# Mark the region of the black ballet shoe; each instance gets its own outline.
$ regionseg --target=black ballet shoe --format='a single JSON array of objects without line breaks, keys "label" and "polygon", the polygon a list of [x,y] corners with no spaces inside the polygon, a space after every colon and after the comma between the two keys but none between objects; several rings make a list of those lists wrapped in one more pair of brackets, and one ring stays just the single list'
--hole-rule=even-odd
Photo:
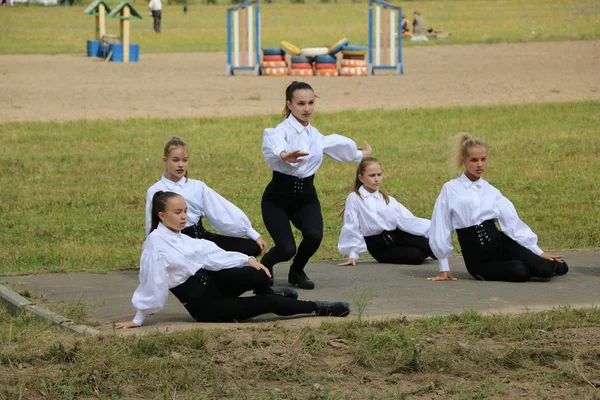
[{"label": "black ballet shoe", "polygon": [[552,261],[555,267],[555,275],[559,276],[560,275],[566,275],[569,270],[569,268],[566,262],[564,261],[562,262]]},{"label": "black ballet shoe", "polygon": [[272,287],[274,288],[270,288],[270,292],[267,293],[272,294],[288,298],[297,299],[298,299],[298,292],[295,290],[291,288],[284,287],[280,288],[278,288]]},{"label": "black ballet shoe", "polygon": [[317,301],[313,301],[317,305],[317,309],[314,315],[320,316],[343,317],[349,315],[350,311],[350,304],[346,302],[339,302]]},{"label": "black ballet shoe", "polygon": [[315,285],[314,282],[310,280],[304,271],[290,270],[288,276],[288,282],[293,285],[297,285],[299,289],[313,290]]}]

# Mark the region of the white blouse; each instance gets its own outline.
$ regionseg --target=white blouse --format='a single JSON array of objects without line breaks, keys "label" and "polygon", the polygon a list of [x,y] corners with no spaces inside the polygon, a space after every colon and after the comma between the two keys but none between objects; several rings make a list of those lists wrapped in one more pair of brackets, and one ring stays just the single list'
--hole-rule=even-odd
[{"label": "white blouse", "polygon": [[[358,150],[357,145],[349,138],[335,134],[324,136],[312,125],[304,126],[291,114],[288,118],[274,128],[264,129],[262,150],[263,156],[271,169],[278,172],[300,178],[310,177],[316,173],[322,162],[324,154],[338,161],[346,162],[353,161],[360,161],[362,157],[362,152]],[[280,156],[281,152],[288,152],[298,150],[310,154],[301,158],[302,162],[292,163],[285,161]]]},{"label": "white blouse", "polygon": [[440,271],[449,271],[448,257],[453,253],[452,234],[454,230],[478,225],[487,220],[497,220],[503,233],[510,237],[522,246],[538,255],[544,252],[537,245],[538,238],[535,234],[519,217],[513,204],[501,194],[501,192],[482,178],[473,182],[463,175],[444,184],[434,207],[429,236],[430,245],[433,252],[440,261]]},{"label": "white blouse", "polygon": [[182,177],[178,182],[174,182],[162,176],[160,181],[151,186],[146,193],[146,212],[145,217],[146,235],[150,233],[151,221],[152,198],[157,191],[169,191],[177,193],[184,197],[188,206],[186,227],[195,225],[202,217],[206,217],[211,226],[223,234],[234,237],[241,237],[246,236],[253,240],[259,239],[259,233],[253,229],[250,221],[243,211],[220,195],[201,181]]},{"label": "white blouse", "polygon": [[133,320],[138,326],[142,325],[147,315],[156,313],[162,309],[166,303],[170,289],[183,283],[201,269],[215,271],[246,266],[249,259],[247,255],[236,252],[226,252],[210,241],[193,239],[179,232],[174,232],[159,223],[158,227],[149,234],[143,245],[140,261],[139,285],[135,291],[132,300],[134,307],[138,310]]},{"label": "white blouse", "polygon": [[390,196],[388,205],[379,190],[373,193],[368,192],[362,185],[359,189],[360,196],[353,192],[348,195],[345,205],[344,220],[339,239],[338,246],[339,252],[351,258],[358,259],[359,254],[366,252],[367,248],[364,237],[380,234],[384,231],[392,231],[398,229],[414,235],[427,237],[430,226],[430,221],[426,219],[415,217],[407,208]]}]

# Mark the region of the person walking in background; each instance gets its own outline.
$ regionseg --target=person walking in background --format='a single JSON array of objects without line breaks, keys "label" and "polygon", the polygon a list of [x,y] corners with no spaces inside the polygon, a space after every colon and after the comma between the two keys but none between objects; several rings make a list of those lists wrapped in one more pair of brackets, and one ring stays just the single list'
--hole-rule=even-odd
[{"label": "person walking in background", "polygon": [[162,4],[161,0],[150,0],[149,4],[149,8],[151,12],[153,19],[153,27],[155,32],[157,33],[161,33],[162,8]]}]

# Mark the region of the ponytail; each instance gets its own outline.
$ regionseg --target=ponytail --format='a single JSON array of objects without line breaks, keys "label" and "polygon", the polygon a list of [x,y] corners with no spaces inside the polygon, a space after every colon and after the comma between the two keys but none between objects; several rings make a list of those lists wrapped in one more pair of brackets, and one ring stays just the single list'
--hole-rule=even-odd
[{"label": "ponytail", "polygon": [[173,192],[169,192],[157,191],[153,196],[152,201],[151,220],[151,224],[150,233],[157,228],[160,221],[159,213],[165,211],[168,201],[172,198],[180,195]]},{"label": "ponytail", "polygon": [[461,169],[464,160],[468,158],[470,149],[476,147],[484,147],[487,151],[487,146],[483,139],[478,138],[474,138],[472,134],[465,132],[461,132],[454,136],[449,165],[451,174],[453,176],[457,174]]}]

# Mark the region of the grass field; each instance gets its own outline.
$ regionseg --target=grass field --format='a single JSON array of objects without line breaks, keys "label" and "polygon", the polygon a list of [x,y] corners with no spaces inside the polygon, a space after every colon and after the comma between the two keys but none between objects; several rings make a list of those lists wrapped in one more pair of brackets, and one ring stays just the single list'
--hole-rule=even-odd
[{"label": "grass field", "polygon": [[70,335],[27,316],[11,317],[0,308],[0,399],[198,399],[315,400],[488,399],[600,399],[600,390],[593,387],[600,373],[600,308],[576,309],[561,308],[550,311],[509,316],[483,316],[471,311],[447,317],[432,317],[414,321],[395,319],[377,322],[345,321],[326,322],[316,327],[268,324],[240,329],[195,330],[168,334],[152,334],[140,337],[107,336],[90,338]]},{"label": "grass field", "polygon": [[[600,5],[597,0],[462,0],[428,1],[422,0],[396,3],[404,7],[404,13],[410,18],[414,10],[420,10],[428,27],[452,33],[450,40],[431,41],[426,44],[488,43],[600,39]],[[329,46],[341,37],[348,37],[353,44],[367,44],[367,28],[368,6],[366,2],[357,3],[341,0],[337,3],[321,3],[309,0],[303,5],[276,0],[274,4],[262,4],[261,9],[263,47],[278,47],[281,40],[287,40],[301,47]],[[66,53],[85,54],[86,40],[94,38],[94,18],[83,13],[85,6],[65,7],[20,7],[2,9],[0,13],[0,54],[57,54]],[[152,21],[147,12],[146,1],[134,5],[144,19],[132,22],[132,42],[141,44],[141,53],[225,51],[226,47],[226,2],[215,5],[190,5],[189,15],[184,15],[180,6],[165,6],[163,13],[163,35],[155,35],[152,29]],[[118,34],[118,20],[107,20],[107,32]],[[118,1],[108,0],[109,5],[116,5]],[[408,46],[416,45],[408,41],[403,41]]]},{"label": "grass field", "polygon": [[[162,175],[161,153],[165,142],[174,134],[182,137],[191,149],[190,176],[204,181],[247,213],[256,229],[271,243],[260,216],[260,198],[271,174],[260,153],[263,128],[276,125],[279,116],[267,116],[228,118],[151,120],[145,119],[84,121],[69,123],[8,123],[0,125],[3,141],[0,151],[0,165],[3,171],[0,188],[0,213],[4,216],[0,239],[0,256],[3,272],[9,274],[49,271],[101,271],[124,268],[136,268],[144,235],[144,198],[146,189]],[[386,177],[383,187],[418,216],[429,217],[442,184],[450,178],[446,167],[448,138],[459,131],[469,131],[488,140],[491,151],[487,179],[513,201],[522,218],[538,234],[543,250],[600,248],[600,187],[597,180],[600,167],[600,142],[597,135],[600,122],[600,102],[581,102],[537,105],[352,112],[314,115],[313,122],[323,133],[342,133],[358,141],[368,140],[383,163]],[[340,258],[337,243],[341,221],[339,215],[354,178],[355,163],[344,164],[326,160],[317,175],[316,184],[320,194],[325,223],[325,237],[316,259]]]}]

